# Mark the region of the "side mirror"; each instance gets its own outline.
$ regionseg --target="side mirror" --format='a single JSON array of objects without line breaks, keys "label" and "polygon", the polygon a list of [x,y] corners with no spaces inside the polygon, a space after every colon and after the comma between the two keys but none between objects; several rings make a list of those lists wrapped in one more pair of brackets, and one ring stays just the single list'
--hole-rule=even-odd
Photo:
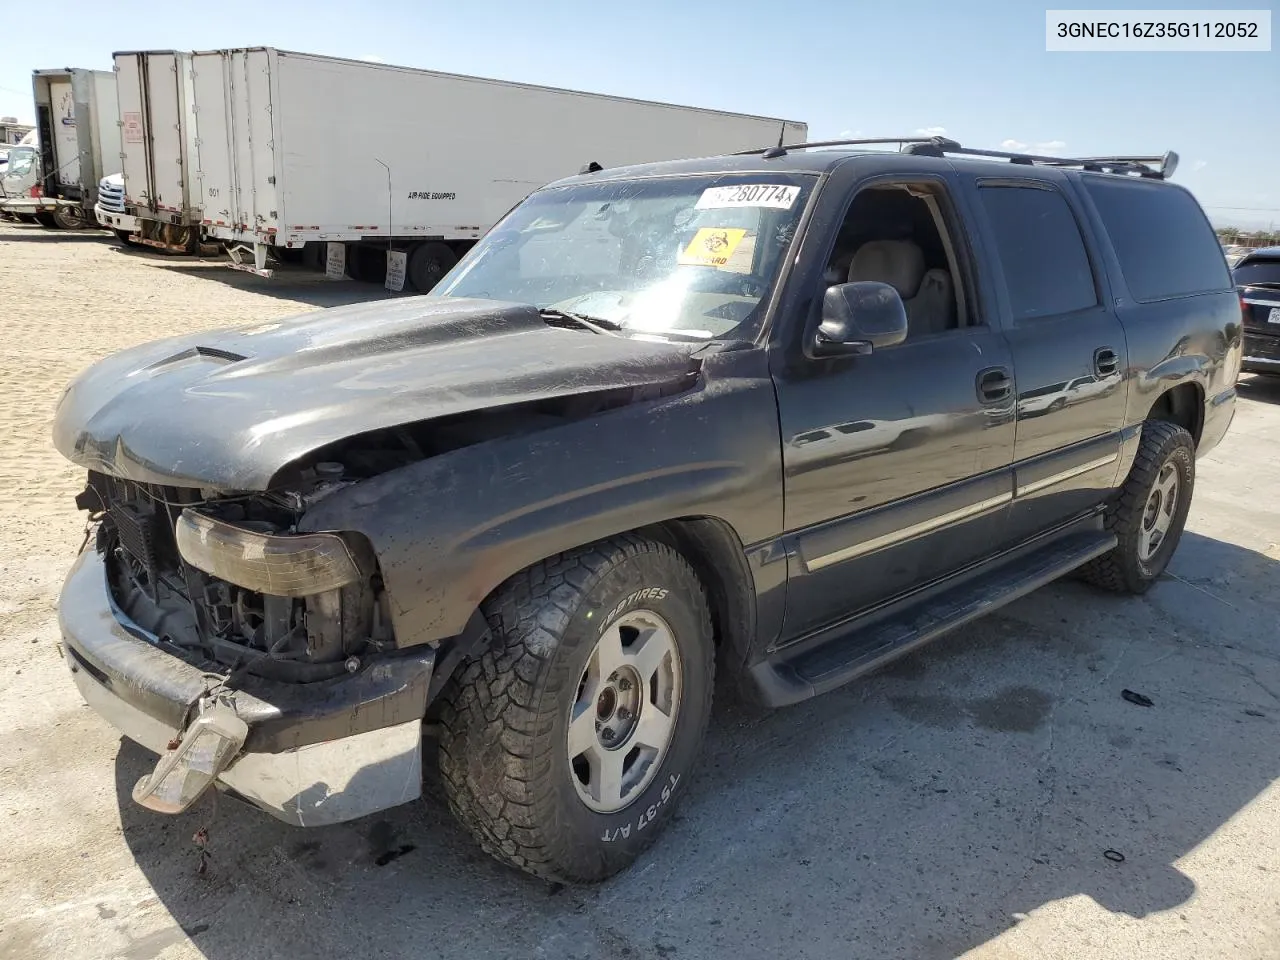
[{"label": "side mirror", "polygon": [[900,344],[907,336],[908,324],[905,306],[896,289],[888,284],[871,281],[859,281],[830,286],[824,294],[821,322],[807,351],[814,358],[867,355],[878,349]]}]

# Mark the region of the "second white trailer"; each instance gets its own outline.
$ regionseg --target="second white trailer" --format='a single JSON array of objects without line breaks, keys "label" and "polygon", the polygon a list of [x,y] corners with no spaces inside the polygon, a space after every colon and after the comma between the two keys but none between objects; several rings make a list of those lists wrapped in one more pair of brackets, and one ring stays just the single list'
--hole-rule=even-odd
[{"label": "second white trailer", "polygon": [[191,54],[177,51],[115,52],[114,57],[118,96],[125,213],[137,219],[137,235],[134,242],[177,251],[192,252],[198,245],[201,219],[190,174],[196,150],[196,131],[190,71]]},{"label": "second white trailer", "polygon": [[241,268],[269,275],[268,253],[284,259],[325,242],[344,244],[349,272],[378,280],[389,247],[408,253],[407,285],[428,290],[457,257],[520,200],[545,183],[576,173],[589,162],[609,167],[657,160],[704,156],[804,140],[807,126],[801,123],[254,47],[192,54],[192,82],[198,163],[193,181],[205,235],[224,241]]}]

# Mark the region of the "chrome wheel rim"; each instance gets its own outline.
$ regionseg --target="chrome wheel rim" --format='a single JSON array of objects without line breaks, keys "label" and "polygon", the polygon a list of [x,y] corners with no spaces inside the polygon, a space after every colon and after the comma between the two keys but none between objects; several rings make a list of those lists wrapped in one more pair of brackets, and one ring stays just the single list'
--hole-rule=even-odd
[{"label": "chrome wheel rim", "polygon": [[1171,462],[1166,462],[1161,468],[1144,507],[1139,534],[1139,556],[1145,562],[1151,559],[1164,542],[1172,525],[1177,508],[1180,489],[1180,481],[1176,466]]},{"label": "chrome wheel rim", "polygon": [[648,610],[635,610],[610,623],[601,633],[578,684],[576,699],[570,708],[566,742],[572,781],[583,804],[598,813],[613,813],[631,804],[653,780],[670,746],[675,727],[682,689],[682,668],[672,629],[662,617]]}]

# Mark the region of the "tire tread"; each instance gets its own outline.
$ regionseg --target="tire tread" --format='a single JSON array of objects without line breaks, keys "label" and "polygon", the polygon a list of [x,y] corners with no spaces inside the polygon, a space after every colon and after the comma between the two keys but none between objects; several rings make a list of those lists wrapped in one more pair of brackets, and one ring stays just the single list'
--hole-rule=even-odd
[{"label": "tire tread", "polygon": [[[550,670],[551,661],[583,595],[618,562],[643,555],[658,555],[680,573],[681,587],[700,594],[707,638],[711,630],[703,588],[688,560],[672,548],[631,533],[548,557],[511,577],[481,606],[493,639],[485,653],[461,666],[441,693],[439,767],[451,811],[486,853],[511,866],[550,881],[574,881],[594,878],[567,875],[537,812],[551,801],[554,738],[548,735],[555,721],[551,712],[540,708],[547,697],[558,701],[566,676]],[[486,753],[480,776],[467,758],[478,748]],[[649,842],[661,831],[653,830]]]},{"label": "tire tread", "polygon": [[1124,564],[1121,546],[1127,538],[1135,533],[1141,521],[1148,491],[1171,450],[1183,440],[1194,448],[1190,435],[1179,425],[1167,421],[1151,420],[1144,423],[1139,447],[1129,474],[1105,513],[1105,529],[1116,535],[1119,542],[1116,548],[1082,566],[1078,572],[1080,578],[1098,588],[1117,593],[1132,593],[1141,591]]}]

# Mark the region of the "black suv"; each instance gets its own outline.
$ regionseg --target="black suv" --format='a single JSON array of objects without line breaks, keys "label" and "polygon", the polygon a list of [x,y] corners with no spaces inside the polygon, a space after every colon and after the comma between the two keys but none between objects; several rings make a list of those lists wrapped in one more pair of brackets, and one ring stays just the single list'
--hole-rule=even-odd
[{"label": "black suv", "polygon": [[1243,301],[1244,319],[1244,355],[1242,369],[1246,372],[1280,374],[1280,247],[1267,247],[1250,251],[1235,264],[1233,275]]},{"label": "black suv", "polygon": [[83,697],[118,729],[161,755],[133,798],[154,811],[181,812],[211,785],[303,827],[349,819],[419,797],[424,733],[438,738],[438,761],[453,810],[491,854],[541,877],[588,882],[623,869],[665,825],[696,766],[718,668],[767,706],[819,695],[1071,571],[1109,590],[1139,594],[1160,576],[1177,545],[1191,500],[1196,457],[1220,442],[1232,418],[1241,353],[1241,307],[1220,247],[1194,198],[1164,179],[1172,157],[1071,160],[973,151],[938,139],[876,152],[864,141],[588,172],[539,190],[511,212],[427,295],[145,345],[105,359],[70,384],[55,414],[56,447],[90,472],[78,504],[96,525],[96,540],[71,569],[59,603],[66,659]]}]

